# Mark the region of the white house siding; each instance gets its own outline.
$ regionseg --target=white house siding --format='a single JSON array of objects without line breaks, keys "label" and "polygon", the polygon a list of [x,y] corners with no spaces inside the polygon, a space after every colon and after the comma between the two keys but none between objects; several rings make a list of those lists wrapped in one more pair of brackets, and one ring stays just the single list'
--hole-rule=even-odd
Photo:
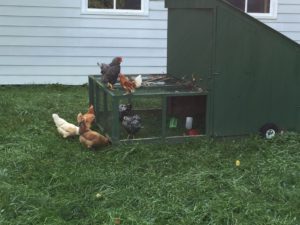
[{"label": "white house siding", "polygon": [[[163,0],[150,0],[149,16],[123,16],[85,15],[81,14],[81,0],[0,0],[0,84],[56,83],[71,84],[81,84],[87,82],[87,74],[100,74],[95,62],[109,62],[113,56],[123,56],[122,73],[157,73],[166,72],[167,20],[167,14]],[[300,43],[300,0],[279,0],[278,13],[277,19],[267,20],[262,21],[294,40]]]},{"label": "white house siding", "polygon": [[167,14],[164,8],[164,1],[150,1],[149,16],[123,16],[87,15],[81,14],[81,0],[0,0],[0,84],[48,83],[81,84],[87,82],[87,74],[100,74],[96,62],[110,62],[114,56],[122,56],[124,60],[122,67],[122,73],[161,73],[166,71],[166,58]]},{"label": "white house siding", "polygon": [[272,20],[260,20],[265,23],[274,29],[282,33],[293,40],[299,43],[300,45],[300,0],[278,0],[278,11],[277,18]]}]

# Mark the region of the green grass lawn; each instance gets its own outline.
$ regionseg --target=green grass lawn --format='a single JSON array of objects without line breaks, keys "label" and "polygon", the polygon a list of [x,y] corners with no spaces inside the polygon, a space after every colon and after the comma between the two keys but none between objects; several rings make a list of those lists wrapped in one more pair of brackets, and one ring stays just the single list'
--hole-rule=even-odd
[{"label": "green grass lawn", "polygon": [[[79,143],[78,138],[64,139],[57,133],[51,114],[56,113],[70,122],[75,123],[77,112],[86,112],[88,105],[87,86],[80,87],[51,85],[49,86],[26,86],[0,87],[0,225],[10,225],[51,224],[55,225],[66,224],[90,225],[97,224],[119,224],[116,218],[120,218],[120,224],[187,225],[193,224],[240,225],[296,225],[300,223],[300,134],[287,133],[270,141],[263,140],[256,136],[235,140],[214,140],[207,138],[200,139],[196,142],[172,145],[160,144],[145,145],[139,144],[114,146],[95,152],[88,151]],[[241,162],[239,167],[234,164],[237,159]]]}]

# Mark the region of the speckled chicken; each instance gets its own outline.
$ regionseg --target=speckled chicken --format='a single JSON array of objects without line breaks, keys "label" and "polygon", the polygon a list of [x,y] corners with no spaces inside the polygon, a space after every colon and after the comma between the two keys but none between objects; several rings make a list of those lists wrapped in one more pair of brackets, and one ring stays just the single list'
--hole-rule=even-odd
[{"label": "speckled chicken", "polygon": [[133,139],[135,134],[142,128],[141,120],[140,116],[135,114],[136,115],[130,116],[124,116],[122,121],[122,125],[128,134],[128,139],[131,138]]},{"label": "speckled chicken", "polygon": [[111,144],[111,142],[109,138],[100,134],[97,132],[93,131],[89,128],[87,127],[86,122],[81,113],[79,113],[77,117],[77,120],[79,124],[79,141],[85,146],[90,149],[93,148],[104,146]]},{"label": "speckled chicken", "polygon": [[125,115],[126,116],[131,116],[132,114],[132,105],[130,104],[120,104],[119,107],[119,119],[122,123],[122,121]]},{"label": "speckled chicken", "polygon": [[121,65],[120,65],[122,61],[122,57],[115,57],[110,64],[106,64],[102,63],[102,64],[97,63],[101,70],[102,78],[102,82],[107,85],[109,89],[113,90],[113,86],[117,81],[119,74],[121,70]]}]

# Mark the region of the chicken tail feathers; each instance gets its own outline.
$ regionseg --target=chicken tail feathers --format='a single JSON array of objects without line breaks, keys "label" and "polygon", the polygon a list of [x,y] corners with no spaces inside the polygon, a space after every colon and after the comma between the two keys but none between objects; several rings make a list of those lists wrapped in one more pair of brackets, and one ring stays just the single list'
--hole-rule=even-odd
[{"label": "chicken tail feathers", "polygon": [[136,77],[135,77],[133,82],[134,84],[134,88],[138,88],[141,87],[142,83],[142,76],[140,75]]},{"label": "chicken tail feathers", "polygon": [[66,121],[58,116],[58,114],[52,114],[52,117],[56,126],[59,127],[66,122]]}]

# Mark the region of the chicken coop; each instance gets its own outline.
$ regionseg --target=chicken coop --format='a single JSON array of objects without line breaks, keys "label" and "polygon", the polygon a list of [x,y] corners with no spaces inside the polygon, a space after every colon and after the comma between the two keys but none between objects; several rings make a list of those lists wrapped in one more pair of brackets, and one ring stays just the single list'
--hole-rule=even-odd
[{"label": "chicken coop", "polygon": [[[135,114],[140,114],[142,123],[140,131],[136,133],[135,138],[148,139],[163,139],[178,140],[205,135],[212,136],[228,136],[245,135],[259,132],[260,128],[269,125],[272,130],[277,128],[294,131],[300,131],[300,45],[222,0],[166,0],[166,5],[168,9],[167,74],[143,75],[144,85],[133,94],[125,95],[121,88],[111,92],[104,86],[97,75],[89,77],[90,103],[95,105],[97,124],[111,136],[113,141],[127,140],[127,134],[122,127],[119,117],[119,104],[130,104]],[[160,78],[155,81],[155,75]]]},{"label": "chicken coop", "polygon": [[[111,137],[113,143],[122,141],[141,140],[145,141],[166,140],[179,141],[186,138],[203,135],[206,131],[206,113],[205,109],[206,101],[206,91],[192,86],[189,81],[187,82],[162,74],[143,74],[143,86],[138,89],[132,94],[126,94],[121,85],[116,84],[113,90],[108,89],[101,81],[101,76],[93,75],[89,77],[89,88],[90,104],[94,105],[96,116],[96,122],[99,128]],[[130,133],[127,128],[128,125],[123,122],[123,112],[129,119],[138,116],[141,120],[132,126],[138,126],[138,131]]]}]

